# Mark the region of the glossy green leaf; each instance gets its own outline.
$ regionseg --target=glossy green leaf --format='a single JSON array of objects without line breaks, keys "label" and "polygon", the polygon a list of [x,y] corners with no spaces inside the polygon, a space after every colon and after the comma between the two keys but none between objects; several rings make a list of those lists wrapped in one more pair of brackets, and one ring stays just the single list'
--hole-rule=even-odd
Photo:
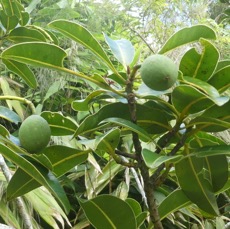
[{"label": "glossy green leaf", "polygon": [[222,106],[219,106],[215,105],[206,110],[204,113],[192,120],[190,121],[191,125],[196,125],[196,128],[204,131],[213,132],[217,132],[225,130],[229,128],[230,128],[230,116],[229,112],[230,108],[230,101],[229,101]]},{"label": "glossy green leaf", "polygon": [[216,72],[225,67],[230,66],[230,59],[226,59],[228,60],[221,60],[219,61],[215,70]]},{"label": "glossy green leaf", "polygon": [[[228,161],[226,155],[214,155],[216,156],[207,157],[206,160],[207,165],[210,171],[211,178],[213,190],[215,192],[217,192],[222,189],[228,180]],[[217,165],[221,165],[222,166],[217,166]],[[230,149],[229,152],[230,154]]]},{"label": "glossy green leaf", "polygon": [[[40,170],[36,167],[30,162],[6,146],[2,144],[0,144],[0,150],[3,155],[8,159],[17,165],[28,174],[33,176],[34,179],[42,185],[46,187],[57,199],[61,204],[67,213],[68,211],[69,213],[70,206],[67,198],[63,189],[60,185],[56,178],[55,178],[51,172],[47,173],[47,170],[42,169]],[[7,192],[8,198],[12,198],[14,196],[13,193],[18,191],[11,186],[12,188],[11,190]]]},{"label": "glossy green leaf", "polygon": [[[146,131],[151,134],[156,133],[161,133],[167,131],[170,127],[168,122],[172,117],[166,113],[163,109],[159,109],[159,106],[155,107],[154,103],[149,103],[141,105],[137,103],[137,124]],[[96,128],[100,128],[99,123],[108,118],[120,118],[125,119],[130,121],[130,115],[129,110],[127,104],[119,103],[115,103],[104,106],[98,112],[92,115],[87,117],[79,126],[75,133],[75,136],[79,134],[83,134],[90,132]]]},{"label": "glossy green leaf", "polygon": [[23,27],[18,27],[16,28],[10,32],[7,38],[11,41],[18,43],[21,42],[34,42],[38,41],[45,42],[46,40],[46,39],[43,34],[39,31],[35,29],[31,28]]},{"label": "glossy green leaf", "polygon": [[140,228],[143,223],[144,223],[147,218],[149,214],[149,212],[147,211],[145,211],[141,213],[136,217],[137,227],[138,228]]},{"label": "glossy green leaf", "polygon": [[93,83],[97,85],[101,88],[108,90],[113,90],[102,76],[96,74],[91,77],[85,75],[78,72],[74,72],[68,69],[63,67],[63,61],[66,56],[65,51],[59,47],[55,45],[41,42],[26,42],[24,43],[16,44],[5,50],[2,54],[2,59],[12,60],[18,62],[35,66],[49,68],[74,74]]},{"label": "glossy green leaf", "polygon": [[114,40],[109,37],[104,33],[104,37],[112,52],[119,62],[123,65],[125,69],[130,65],[133,60],[135,52],[134,48],[130,41],[126,40],[127,39]]},{"label": "glossy green leaf", "polygon": [[196,71],[199,66],[199,64],[198,66],[201,56],[195,48],[191,48],[186,52],[185,53],[182,58],[180,62],[179,69],[183,74],[185,76],[195,77],[196,75]]},{"label": "glossy green leaf", "polygon": [[195,126],[197,130],[200,130],[208,132],[218,132],[226,130],[230,128],[230,121],[229,123],[230,116],[218,119],[220,118],[205,117],[203,116],[198,116],[198,117],[194,119],[190,122],[188,126]]},{"label": "glossy green leaf", "polygon": [[153,90],[147,86],[143,83],[139,86],[139,87],[137,91],[138,96],[144,98],[148,99],[152,98],[156,99],[154,98],[158,98],[156,97],[159,96],[170,93],[172,90],[172,88],[169,89],[164,91],[157,91]]},{"label": "glossy green leaf", "polygon": [[2,125],[0,123],[0,134],[1,136],[6,138],[10,136],[10,134],[8,130]]},{"label": "glossy green leaf", "polygon": [[[32,177],[26,172],[20,168],[18,168],[12,177],[10,182],[9,183],[7,188],[8,194],[7,194],[9,199],[11,199],[24,195],[29,192],[41,186],[41,184]],[[48,174],[48,170],[43,167],[40,164],[40,167],[37,163],[36,168],[39,172],[45,176]]]},{"label": "glossy green leaf", "polygon": [[[54,44],[59,45],[59,41],[56,35],[55,33],[54,35],[54,32],[44,28],[42,28],[42,31],[39,26],[38,29],[35,25],[35,29],[37,29],[41,31],[39,32],[42,32],[44,36],[45,36],[47,40]],[[32,29],[34,27],[33,25]]]},{"label": "glossy green leaf", "polygon": [[161,220],[162,220],[168,216],[170,214],[175,212],[180,209],[185,207],[191,204],[191,202],[185,194],[181,189],[177,189],[169,194],[160,204],[158,208],[159,213]]},{"label": "glossy green leaf", "polygon": [[71,120],[71,119],[64,116],[60,113],[58,112],[54,112],[44,111],[46,112],[42,112],[41,116],[49,123],[51,130],[51,134],[54,136],[73,135],[72,134],[76,131],[77,127],[77,126],[74,121]]},{"label": "glossy green leaf", "polygon": [[11,110],[6,107],[2,106],[0,106],[0,117],[9,121],[13,123],[17,124],[22,121],[21,120],[21,119],[15,112]]},{"label": "glossy green leaf", "polygon": [[189,141],[189,146],[191,149],[195,149],[207,146],[209,147],[211,146],[222,145],[226,145],[226,143],[222,140],[216,136],[210,133],[208,133],[200,131],[195,134],[193,139]]},{"label": "glossy green leaf", "polygon": [[15,16],[7,16],[3,10],[0,10],[0,20],[4,28],[8,31],[9,31],[15,28],[17,25],[19,21],[17,17]]},{"label": "glossy green leaf", "polygon": [[[183,77],[184,83],[185,83],[198,89],[206,94],[210,97],[214,99],[219,98],[220,96],[219,92],[218,91],[218,90],[208,83],[203,81],[202,80],[190,77],[183,76],[185,77]],[[226,99],[227,102],[227,97],[225,97]]]},{"label": "glossy green leaf", "polygon": [[172,100],[173,104],[178,111],[185,114],[190,114],[199,112],[208,108],[214,104],[208,97],[208,96],[201,92],[197,89],[191,86],[185,85],[180,85],[175,88],[172,93]]},{"label": "glossy green leaf", "polygon": [[20,17],[19,24],[22,26],[24,26],[29,22],[30,16],[28,12],[22,12],[20,13]]},{"label": "glossy green leaf", "polygon": [[126,200],[125,198],[125,202],[129,204],[133,211],[136,217],[137,224],[137,228],[138,228],[143,224],[147,217],[149,213],[146,211],[142,212],[142,208],[140,204],[137,200],[131,198],[127,198]]},{"label": "glossy green leaf", "polygon": [[63,175],[75,166],[76,166],[86,161],[86,160],[88,156],[88,151],[79,150],[72,148],[64,146],[58,145],[52,145],[54,146],[46,147],[42,152],[42,154],[48,158],[52,165],[52,171],[55,175],[59,177],[59,176]]},{"label": "glossy green leaf", "polygon": [[187,197],[201,209],[211,215],[215,216],[219,214],[218,207],[216,201],[215,195],[213,189],[210,178],[210,173],[204,165],[205,163],[205,159],[192,156],[188,156],[183,159],[177,163],[176,162],[175,169],[177,178],[179,182],[181,188]]},{"label": "glossy green leaf", "polygon": [[[214,31],[209,27],[204,25],[194,25],[196,26],[187,27],[182,29],[178,31],[169,38],[159,52],[161,54],[162,54],[176,48],[180,46],[194,42],[199,41],[200,38],[211,39],[216,39],[216,35]],[[189,37],[188,35],[189,33]]]},{"label": "glossy green leaf", "polygon": [[141,44],[141,42],[138,46],[138,48],[137,46],[134,54],[134,57],[132,63],[131,62],[130,67],[131,69],[139,63],[140,57],[142,53],[144,44]]},{"label": "glossy green leaf", "polygon": [[95,228],[99,229],[103,228],[110,229],[122,229],[127,228],[132,229],[136,229],[136,219],[134,214],[130,206],[124,201],[114,196],[110,195],[101,195],[87,201],[81,200],[79,198],[79,202],[84,211],[86,216],[90,222]]},{"label": "glossy green leaf", "polygon": [[137,216],[140,214],[141,214],[142,210],[140,203],[136,200],[131,198],[130,198],[128,198],[124,201],[129,204],[133,211],[136,217]]},{"label": "glossy green leaf", "polygon": [[225,66],[227,67],[222,68],[216,72],[208,82],[210,84],[216,88],[219,92],[219,93],[223,93],[225,91],[230,88],[230,66]]},{"label": "glossy green leaf", "polygon": [[199,63],[199,67],[196,70],[196,75],[195,77],[204,81],[207,81],[213,74],[215,70],[219,60],[220,55],[216,47],[209,41],[205,39],[201,38],[200,41],[200,42],[203,47],[202,53],[201,54],[201,58]]},{"label": "glossy green leaf", "polygon": [[20,11],[24,10],[23,9],[22,5],[21,5],[16,1],[5,0],[1,0],[1,3],[3,8],[5,12],[8,16],[12,16],[16,15],[18,18],[20,15]]},{"label": "glossy green leaf", "polygon": [[142,151],[142,155],[145,162],[145,163],[149,168],[154,169],[161,165],[162,164],[171,161],[176,161],[180,159],[181,157],[181,155],[171,156],[166,156],[160,155],[154,152],[147,149],[143,149]]},{"label": "glossy green leaf", "polygon": [[[195,149],[194,152],[195,155],[199,157],[215,156],[222,155],[230,155],[230,146],[228,145],[216,145],[214,146],[207,146]],[[219,168],[218,166],[217,168]]]},{"label": "glossy green leaf", "polygon": [[101,136],[99,136],[96,140],[95,145],[96,143],[96,148],[97,150],[106,152],[112,155],[114,155],[114,152],[119,143],[120,139],[120,131],[117,127],[116,129],[112,129],[105,134]]},{"label": "glossy green leaf", "polygon": [[[58,177],[63,175],[70,170],[75,166],[82,163],[86,160],[88,156],[88,152],[86,152],[63,146],[55,145],[46,148],[43,150],[41,155],[33,155],[41,164],[33,162],[37,169],[44,171],[43,173],[47,174],[48,172],[47,167]],[[20,168],[14,173],[9,188],[13,194],[8,194],[13,196],[12,198],[23,195],[28,192],[42,185],[32,176]],[[47,166],[47,163],[43,163],[46,158],[49,162],[51,164]],[[46,168],[40,165],[43,164]]]},{"label": "glossy green leaf", "polygon": [[9,70],[20,76],[25,81],[28,86],[32,88],[36,88],[37,86],[37,81],[34,75],[34,74],[26,64],[24,64],[11,60],[3,59],[3,62]]},{"label": "glossy green leaf", "polygon": [[151,89],[145,85],[143,84],[141,84],[137,92],[139,98],[147,99],[149,104],[149,105],[164,111],[168,114],[168,118],[169,120],[176,119],[174,118],[178,115],[173,106],[161,98],[159,97],[165,94],[173,92],[172,91],[172,89],[171,89],[164,91],[156,91]]},{"label": "glossy green leaf", "polygon": [[44,67],[56,69],[63,68],[63,60],[66,56],[66,54],[64,50],[59,47],[55,45],[46,43],[38,42],[24,42],[26,43],[17,44],[10,47],[2,52],[2,58],[4,59],[16,61],[21,63],[28,64],[40,67]]},{"label": "glossy green leaf", "polygon": [[116,125],[124,127],[138,134],[142,140],[146,141],[150,141],[152,140],[148,133],[143,129],[137,125],[132,122],[131,121],[120,118],[106,118],[108,119],[104,119],[101,123],[108,123],[106,122],[111,123],[116,124]]},{"label": "glossy green leaf", "polygon": [[76,111],[88,111],[89,109],[89,103],[94,100],[94,98],[106,92],[107,91],[101,90],[97,90],[91,93],[84,99],[80,100],[76,100],[72,102],[72,108]]},{"label": "glossy green leaf", "polygon": [[186,52],[182,58],[181,62],[180,63],[180,69],[183,73],[184,76],[188,76],[193,77],[199,79],[203,81],[207,81],[212,75],[216,67],[219,57],[219,53],[215,47],[212,43],[204,39],[200,39],[200,42],[203,47],[201,54],[200,54],[193,48]]},{"label": "glossy green leaf", "polygon": [[222,119],[227,121],[228,120],[230,121],[229,113],[230,107],[230,101],[228,101],[228,102],[221,106],[215,105],[214,105],[208,109],[202,114],[201,115],[202,117],[206,117]]},{"label": "glossy green leaf", "polygon": [[116,68],[115,68],[105,52],[102,47],[93,35],[85,28],[81,25],[77,23],[64,20],[57,20],[50,23],[49,24],[50,27],[60,32],[67,37],[83,45],[90,50],[102,60],[103,60],[106,65],[114,72],[117,73],[117,72]]}]

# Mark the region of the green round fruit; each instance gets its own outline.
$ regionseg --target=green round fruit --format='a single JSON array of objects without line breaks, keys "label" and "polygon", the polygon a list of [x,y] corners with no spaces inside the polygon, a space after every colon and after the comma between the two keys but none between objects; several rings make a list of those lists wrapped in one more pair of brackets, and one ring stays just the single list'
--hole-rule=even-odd
[{"label": "green round fruit", "polygon": [[37,153],[39,152],[47,146],[50,140],[51,135],[51,131],[49,125],[45,119],[38,115],[32,115],[27,118],[23,122],[20,127],[19,132],[19,139],[22,146],[24,148],[30,153]]},{"label": "green round fruit", "polygon": [[155,55],[150,56],[143,61],[140,71],[140,74],[143,81],[148,87],[154,90],[161,91],[166,90],[172,87],[175,83],[177,79],[178,75],[178,66],[169,58],[163,55],[157,54]]}]

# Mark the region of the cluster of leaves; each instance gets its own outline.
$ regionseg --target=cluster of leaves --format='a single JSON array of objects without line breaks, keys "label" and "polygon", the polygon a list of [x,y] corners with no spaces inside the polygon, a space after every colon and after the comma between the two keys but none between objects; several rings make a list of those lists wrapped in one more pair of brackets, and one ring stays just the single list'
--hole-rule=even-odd
[{"label": "cluster of leaves", "polygon": [[[40,115],[46,119],[51,128],[54,144],[49,146],[37,155],[32,155],[21,148],[17,138],[17,133],[12,134],[1,124],[0,129],[0,152],[12,165],[15,172],[7,187],[7,199],[10,200],[27,193],[41,186],[45,187],[55,198],[68,215],[72,206],[62,184],[72,179],[77,183],[83,180],[85,187],[81,190],[75,189],[78,206],[74,211],[78,211],[75,228],[91,224],[96,228],[146,228],[151,223],[148,218],[151,201],[149,194],[144,187],[140,178],[142,174],[144,186],[151,182],[151,191],[157,201],[159,216],[165,227],[172,228],[173,223],[180,228],[185,227],[190,228],[193,219],[198,224],[213,224],[217,228],[224,228],[226,206],[218,201],[217,197],[229,192],[228,156],[230,147],[212,133],[226,130],[230,128],[229,108],[230,64],[229,60],[220,60],[220,54],[211,41],[216,39],[216,34],[210,27],[198,25],[182,29],[170,37],[158,53],[163,54],[192,43],[196,43],[198,48],[186,48],[179,64],[180,72],[178,81],[174,88],[161,92],[153,91],[140,81],[137,62],[138,54],[128,39],[114,40],[104,34],[104,38],[113,56],[120,64],[117,68],[108,56],[107,51],[89,31],[79,23],[63,20],[52,21],[46,29],[28,24],[29,17],[20,3],[16,1],[3,1],[1,15],[1,43],[3,50],[0,57],[3,64],[12,72],[20,76],[30,88],[37,88],[37,80],[32,67],[46,68],[77,77],[89,83],[94,90],[83,99],[73,101],[71,107],[77,114],[76,118],[66,116],[59,112],[43,111]],[[109,73],[105,76],[97,71],[90,75],[65,67],[64,62],[68,54],[58,43],[58,34],[83,46],[94,54],[95,58],[107,68]],[[31,108],[33,114],[36,110],[30,101],[20,96],[6,94],[0,98],[8,101],[9,108],[2,106],[0,115],[4,119],[16,125],[25,117],[20,114],[11,100],[24,103]],[[63,212],[60,210],[62,216],[68,221]],[[144,177],[144,171],[151,177]],[[62,144],[56,140],[62,138]],[[220,213],[220,208],[225,210]],[[84,215],[80,209],[84,209]]]}]

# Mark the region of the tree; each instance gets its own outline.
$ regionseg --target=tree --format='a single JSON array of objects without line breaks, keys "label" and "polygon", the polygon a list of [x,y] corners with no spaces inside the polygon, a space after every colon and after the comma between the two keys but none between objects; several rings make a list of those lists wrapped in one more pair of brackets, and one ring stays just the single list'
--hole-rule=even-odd
[{"label": "tree", "polygon": [[[229,64],[228,60],[220,61],[218,51],[211,41],[217,38],[215,33],[209,26],[199,25],[184,28],[173,34],[160,49],[158,53],[166,55],[180,47],[184,52],[179,64],[180,73],[177,84],[167,91],[156,92],[144,85],[139,74],[140,64],[132,43],[126,39],[114,40],[105,34],[104,39],[108,45],[107,49],[101,45],[92,33],[79,23],[63,20],[55,20],[49,24],[49,30],[31,26],[11,28],[5,34],[7,40],[14,40],[18,44],[12,45],[1,53],[1,59],[8,69],[21,76],[30,87],[36,87],[36,78],[28,66],[48,68],[80,78],[90,84],[93,90],[84,99],[72,101],[72,109],[77,112],[77,117],[68,117],[58,112],[44,111],[40,114],[49,123],[53,136],[65,136],[70,142],[65,142],[61,145],[51,145],[38,154],[31,154],[11,140],[9,131],[1,125],[1,140],[0,149],[3,156],[18,167],[7,187],[7,197],[11,199],[24,194],[42,185],[48,189],[67,213],[70,211],[70,203],[60,182],[60,178],[76,165],[85,164],[88,159],[93,167],[87,169],[85,181],[87,200],[80,192],[78,198],[79,206],[83,209],[87,220],[96,228],[136,228],[154,225],[155,228],[171,227],[170,218],[166,219],[171,213],[192,217],[199,223],[199,216],[206,219],[205,224],[210,224],[209,218],[216,219],[216,225],[223,225],[225,221],[219,215],[219,207],[216,195],[223,193],[229,189],[228,174],[228,166],[229,145],[211,133],[229,129]],[[92,52],[109,70],[107,75],[97,73],[90,75],[64,67],[63,62],[68,54],[57,44],[56,32],[82,45]],[[104,164],[103,168],[111,178],[117,175],[127,173],[125,182],[121,181],[115,188],[110,182],[109,191],[105,190],[108,179],[101,179],[102,185],[93,180],[100,170],[99,161]],[[36,112],[32,103],[24,98],[7,96],[6,100],[12,99],[29,104],[32,113]],[[131,190],[132,185],[138,191],[138,197],[143,199],[142,207],[134,198],[126,198],[135,194]],[[188,219],[176,223],[189,227],[192,222]],[[11,110],[10,114],[15,117],[12,121],[18,120],[18,115]],[[113,64],[106,50],[110,49],[111,58],[117,59]],[[128,177],[134,177],[130,186]],[[187,46],[192,43],[198,48]],[[141,179],[144,183],[142,188]],[[98,195],[103,191],[103,195]]]}]

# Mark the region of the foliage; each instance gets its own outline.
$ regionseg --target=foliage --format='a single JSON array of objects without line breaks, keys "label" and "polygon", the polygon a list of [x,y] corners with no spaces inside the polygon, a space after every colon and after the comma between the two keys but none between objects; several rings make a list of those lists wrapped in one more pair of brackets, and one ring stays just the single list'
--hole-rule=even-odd
[{"label": "foliage", "polygon": [[[228,216],[226,204],[229,205],[229,145],[212,133],[230,129],[229,105],[230,66],[228,60],[221,60],[218,47],[213,44],[217,37],[215,32],[211,27],[200,24],[180,29],[167,40],[162,38],[156,45],[159,53],[169,56],[179,51],[182,57],[178,60],[179,72],[179,79],[175,86],[166,91],[154,91],[143,84],[139,74],[139,53],[128,39],[112,39],[109,35],[103,34],[104,42],[79,22],[61,19],[51,21],[46,28],[29,24],[29,15],[19,2],[2,1],[1,18],[1,61],[8,70],[19,76],[27,86],[28,91],[38,87],[36,74],[40,68],[50,69],[58,74],[69,74],[71,80],[78,79],[85,88],[85,81],[90,87],[81,98],[71,101],[71,112],[62,113],[45,109],[44,102],[57,92],[57,85],[49,89],[42,102],[38,101],[36,109],[30,100],[20,95],[20,90],[13,90],[10,84],[18,86],[14,77],[11,82],[5,75],[1,80],[1,88],[4,95],[0,98],[8,103],[1,107],[1,116],[8,125],[0,125],[0,152],[15,173],[7,186],[7,201],[23,195],[31,196],[42,185],[54,198],[50,203],[56,209],[56,200],[65,212],[59,211],[61,217],[68,223],[66,213],[71,221],[73,228],[84,228],[90,224],[97,228],[128,228],[152,228],[154,223],[154,228],[190,228],[196,224],[201,226],[212,225],[217,228],[223,228]],[[50,125],[53,142],[39,154],[30,154],[20,146],[18,139],[18,125],[26,116],[38,112]],[[95,60],[92,65],[86,62],[82,72],[70,66],[68,60],[72,57],[67,45],[75,43],[89,51]],[[146,39],[157,41],[151,30],[146,32]],[[50,1],[50,9],[54,7],[54,13],[59,5],[69,1],[62,1],[57,4]],[[31,13],[40,1],[32,1],[28,8]],[[71,10],[70,17],[82,18]],[[13,131],[8,131],[9,123],[15,126]],[[58,45],[64,40],[69,40],[63,45]],[[43,9],[44,16],[49,11]],[[40,216],[47,221],[41,211]],[[48,17],[40,18],[50,21]],[[76,6],[69,5],[72,10]]]}]

